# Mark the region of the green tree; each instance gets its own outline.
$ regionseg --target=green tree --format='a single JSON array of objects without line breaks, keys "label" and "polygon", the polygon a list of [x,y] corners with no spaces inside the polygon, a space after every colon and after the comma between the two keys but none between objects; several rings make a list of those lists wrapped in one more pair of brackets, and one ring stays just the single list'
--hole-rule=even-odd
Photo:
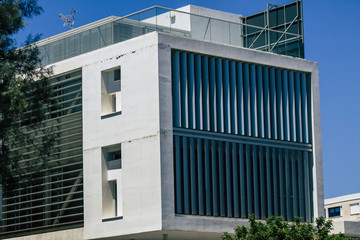
[{"label": "green tree", "polygon": [[[27,172],[31,171],[37,173],[46,166],[46,158],[50,153],[51,146],[54,140],[54,136],[51,132],[51,128],[43,128],[43,122],[46,118],[46,113],[51,105],[50,99],[52,94],[52,90],[47,80],[51,73],[51,69],[46,69],[42,67],[38,49],[33,43],[39,39],[39,35],[28,37],[22,48],[18,48],[17,42],[14,39],[14,35],[26,26],[25,20],[42,13],[42,8],[38,6],[37,0],[2,0],[0,3],[0,148],[0,182],[2,186],[4,194],[8,194],[21,182],[25,183],[24,186],[29,184],[28,180],[35,182],[40,178],[33,174],[30,176]],[[24,155],[25,151],[32,151],[32,155]],[[30,161],[22,161],[26,159],[34,159]]]},{"label": "green tree", "polygon": [[243,226],[239,226],[235,228],[235,233],[236,234],[232,235],[226,232],[222,237],[223,240],[293,240],[340,240],[351,239],[342,234],[330,234],[332,227],[332,220],[326,221],[324,217],[320,217],[316,219],[316,226],[314,226],[310,223],[302,222],[300,218],[296,217],[292,223],[287,222],[281,217],[272,217],[268,218],[265,222],[260,221],[256,221],[254,215],[251,215],[249,218],[250,227]]}]

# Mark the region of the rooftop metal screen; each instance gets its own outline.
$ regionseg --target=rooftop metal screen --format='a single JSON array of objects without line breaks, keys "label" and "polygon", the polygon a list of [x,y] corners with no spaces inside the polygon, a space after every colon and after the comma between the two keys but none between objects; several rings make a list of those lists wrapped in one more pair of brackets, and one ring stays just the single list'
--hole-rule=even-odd
[{"label": "rooftop metal screen", "polygon": [[[82,154],[82,81],[81,70],[51,78],[49,81],[54,90],[54,96],[51,98],[57,103],[56,108],[45,114],[48,116],[40,130],[44,132],[51,129],[56,136],[55,143],[49,158],[47,160],[47,167],[37,172],[29,171],[29,165],[34,164],[34,152],[36,149],[32,146],[18,146],[24,149],[20,163],[24,171],[24,175],[20,182],[25,180],[24,176],[35,178],[35,183],[27,182],[13,191],[2,199],[2,218],[0,230],[0,238],[24,234],[28,234],[37,230],[46,231],[46,229],[54,228],[58,229],[80,227],[83,223],[83,180],[82,175],[83,171]],[[41,134],[33,137],[40,138]]]},{"label": "rooftop metal screen", "polygon": [[[303,30],[302,7],[302,0],[298,0],[292,3],[281,6],[277,6],[269,4],[266,11],[249,16],[244,17],[244,47],[286,55],[297,57],[304,58],[304,45]],[[257,26],[261,28],[255,28],[252,26]]]}]

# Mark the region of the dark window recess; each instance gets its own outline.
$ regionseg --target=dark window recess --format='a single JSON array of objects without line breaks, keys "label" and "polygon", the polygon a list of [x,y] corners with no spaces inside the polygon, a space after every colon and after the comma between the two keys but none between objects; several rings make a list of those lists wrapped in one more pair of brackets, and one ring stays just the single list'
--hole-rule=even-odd
[{"label": "dark window recess", "polygon": [[118,69],[114,70],[114,81],[120,81],[121,79],[121,70],[119,67]]},{"label": "dark window recess", "polygon": [[339,207],[333,207],[335,208],[330,208],[328,209],[329,213],[329,217],[332,217],[341,216],[341,208]]}]

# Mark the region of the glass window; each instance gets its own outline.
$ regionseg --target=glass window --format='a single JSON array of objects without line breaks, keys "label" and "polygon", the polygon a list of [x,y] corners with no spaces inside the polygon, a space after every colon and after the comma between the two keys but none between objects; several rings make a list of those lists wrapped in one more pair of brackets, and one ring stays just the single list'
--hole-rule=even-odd
[{"label": "glass window", "polygon": [[329,213],[329,217],[332,217],[341,216],[341,208],[340,206],[338,207],[330,208],[328,209]]}]

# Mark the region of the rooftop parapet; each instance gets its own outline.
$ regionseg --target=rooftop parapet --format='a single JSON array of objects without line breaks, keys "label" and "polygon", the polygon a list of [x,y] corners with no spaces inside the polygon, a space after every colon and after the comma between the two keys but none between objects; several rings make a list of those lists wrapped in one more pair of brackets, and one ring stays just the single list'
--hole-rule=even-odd
[{"label": "rooftop parapet", "polygon": [[37,43],[42,55],[42,61],[44,65],[50,64],[120,42],[155,31],[211,42],[254,49],[297,57],[304,58],[301,0],[282,6],[269,5],[266,11],[246,17],[239,15],[222,12],[190,5],[176,10],[157,6],[151,7],[123,17],[109,17],[43,40]]}]

